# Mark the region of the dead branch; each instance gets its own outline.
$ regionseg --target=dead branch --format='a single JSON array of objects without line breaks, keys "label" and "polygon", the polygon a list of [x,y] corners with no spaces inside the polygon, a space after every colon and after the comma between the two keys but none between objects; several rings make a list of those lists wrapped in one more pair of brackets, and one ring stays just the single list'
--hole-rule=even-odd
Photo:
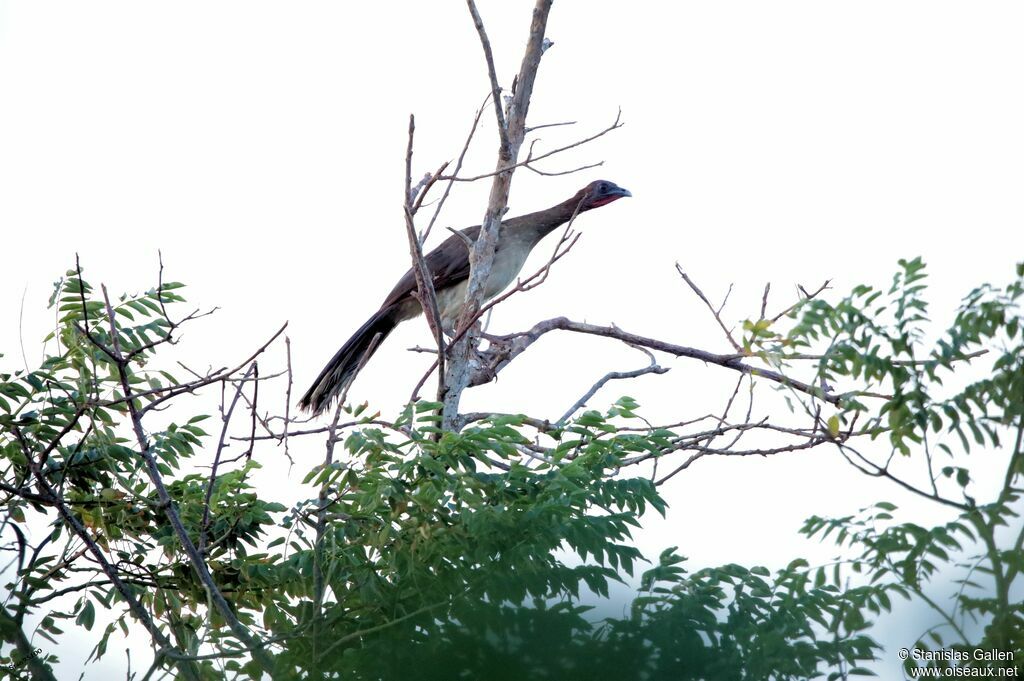
[{"label": "dead branch", "polygon": [[562,171],[542,171],[536,168],[531,164],[524,164],[524,167],[528,170],[538,175],[549,177],[568,175],[603,166],[605,162],[602,161],[580,166]]},{"label": "dead branch", "polygon": [[473,0],[467,0],[467,5],[479,37],[484,54],[491,88],[491,99],[494,105],[495,112],[502,149],[507,150],[511,148],[505,114],[501,105],[501,89],[497,78],[491,46],[481,17]]},{"label": "dead branch", "polygon": [[744,450],[733,450],[726,448],[716,449],[698,446],[691,448],[698,450],[670,473],[655,482],[655,485],[660,486],[679,473],[686,469],[699,459],[709,455],[734,456],[738,457],[747,456],[766,456],[809,449],[831,441],[827,438],[818,437],[799,443],[771,448]]},{"label": "dead branch", "polygon": [[534,146],[541,140],[532,140],[527,153],[527,158],[523,163],[523,167],[530,171],[542,176],[559,176],[573,174],[585,170],[603,166],[604,162],[600,161],[595,163],[580,166],[562,171],[543,171],[532,165]]},{"label": "dead branch", "polygon": [[687,357],[753,376],[759,377],[793,389],[833,405],[838,405],[842,399],[840,395],[826,393],[819,388],[786,376],[773,370],[752,366],[743,362],[744,354],[718,354],[630,333],[613,326],[601,326],[572,321],[564,317],[558,317],[537,323],[529,330],[499,337],[500,342],[508,344],[506,362],[510,361],[548,332],[559,330],[606,337],[680,357]]},{"label": "dead branch", "polygon": [[283,434],[284,454],[291,464],[294,464],[289,451],[289,434],[288,430],[291,421],[290,416],[290,407],[292,399],[291,394],[293,383],[293,376],[291,356],[291,348],[290,339],[286,334],[285,338],[287,374],[288,378],[285,397],[285,401],[283,425]]},{"label": "dead branch", "polygon": [[[478,31],[488,64],[488,69],[501,143],[486,212],[481,224],[479,237],[469,255],[471,267],[464,306],[456,326],[458,331],[471,327],[483,302],[485,285],[491,271],[501,220],[505,212],[511,185],[512,175],[525,134],[525,124],[537,72],[544,49],[544,35],[552,0],[538,0],[534,8],[529,37],[518,76],[516,89],[509,106],[509,114],[507,122],[500,105],[500,91],[494,71],[493,60],[482,22],[473,0],[466,1]],[[472,333],[451,346],[449,358],[451,363],[444,377],[445,391],[439,395],[443,404],[441,429],[451,430],[456,423],[462,391],[469,385]]]},{"label": "dead branch", "polygon": [[[376,426],[391,430],[408,438],[412,436],[412,431],[406,427],[398,426],[392,422],[378,419],[359,419],[337,424],[334,428],[338,431],[358,426]],[[325,426],[316,428],[278,433],[273,433],[263,436],[257,436],[253,439],[257,441],[271,440],[282,441],[287,437],[297,437],[307,435],[330,433],[332,426]],[[248,441],[249,437],[231,437],[232,440]]]},{"label": "dead branch", "polygon": [[414,209],[412,205],[411,170],[414,142],[415,122],[414,115],[409,115],[408,142],[406,158],[406,185],[404,210],[406,230],[412,262],[412,267],[417,285],[417,297],[437,346],[437,359],[439,382],[439,394],[443,393],[445,382],[445,343],[433,279],[423,255],[422,244],[416,234],[414,219]]},{"label": "dead branch", "polygon": [[556,422],[555,427],[562,427],[572,415],[584,406],[608,381],[633,378],[652,373],[661,375],[668,372],[669,368],[662,367],[657,364],[652,356],[650,364],[646,366],[636,370],[622,372],[614,371],[609,372],[592,385]]},{"label": "dead branch", "polygon": [[443,176],[439,179],[460,182],[473,182],[496,176],[544,159],[591,142],[623,126],[621,119],[621,110],[619,110],[614,122],[610,125],[594,134],[571,143],[528,158],[524,161],[512,163],[500,167],[494,171],[468,177],[448,176]]},{"label": "dead branch", "polygon": [[[493,96],[489,93],[477,111],[469,133],[461,151],[457,159],[453,174],[457,176],[461,169],[466,155],[476,131],[481,117],[488,101]],[[420,236],[420,244],[425,243],[447,199],[454,184],[454,179],[448,178],[445,189],[435,208],[427,227]]]},{"label": "dead branch", "polygon": [[[138,399],[155,395],[161,395],[139,410],[140,416],[144,415],[159,405],[179,395],[194,392],[198,389],[223,380],[237,373],[263,353],[287,328],[289,323],[285,322],[280,329],[250,355],[245,361],[231,369],[223,368],[219,369],[193,381],[143,391],[133,392],[131,399]],[[125,403],[129,398],[123,397],[118,399],[101,401],[96,402],[100,406],[113,406]]]},{"label": "dead branch", "polygon": [[564,122],[558,122],[554,123],[542,124],[535,126],[529,126],[525,129],[525,133],[528,134],[537,130],[552,127],[556,127],[574,125],[578,122],[576,121],[566,121]]},{"label": "dead branch", "polygon": [[[716,310],[706,296],[690,277],[683,271],[678,261],[675,265],[677,271],[683,279],[693,291],[705,304],[711,312],[716,321],[725,334],[729,342],[737,353],[742,353],[742,349],[739,343],[736,341],[731,332],[721,319],[720,312],[724,308],[725,302]],[[728,300],[728,293],[725,299]],[[730,284],[730,293],[732,288]]]}]

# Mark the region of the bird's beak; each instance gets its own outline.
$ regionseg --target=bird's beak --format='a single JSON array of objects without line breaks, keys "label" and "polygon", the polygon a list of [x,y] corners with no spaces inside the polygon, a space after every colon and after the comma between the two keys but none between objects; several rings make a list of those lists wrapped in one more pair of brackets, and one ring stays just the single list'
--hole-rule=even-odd
[{"label": "bird's beak", "polygon": [[619,187],[618,189],[619,193],[620,196],[625,197],[633,197],[632,193],[628,190],[624,188]]}]

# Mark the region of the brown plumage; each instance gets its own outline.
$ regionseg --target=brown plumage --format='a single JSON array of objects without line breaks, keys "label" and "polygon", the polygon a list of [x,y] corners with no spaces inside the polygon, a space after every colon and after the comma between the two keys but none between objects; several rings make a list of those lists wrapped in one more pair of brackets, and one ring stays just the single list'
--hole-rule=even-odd
[{"label": "brown plumage", "polygon": [[[383,341],[398,324],[421,313],[421,306],[414,296],[417,286],[411,268],[399,281],[377,311],[365,322],[337,352],[324,368],[300,401],[299,406],[316,414],[323,412],[333,400],[342,394]],[[534,246],[546,235],[571,219],[574,214],[602,206],[625,196],[631,196],[630,192],[608,181],[599,180],[589,184],[567,200],[548,209],[505,220],[501,224],[492,269],[485,288],[485,298],[490,299],[507,287],[519,273]],[[462,238],[454,234],[425,256],[426,265],[432,276],[443,327],[451,333],[464,301],[470,268],[467,243]],[[480,225],[462,230],[462,234],[474,242],[480,233]]]}]

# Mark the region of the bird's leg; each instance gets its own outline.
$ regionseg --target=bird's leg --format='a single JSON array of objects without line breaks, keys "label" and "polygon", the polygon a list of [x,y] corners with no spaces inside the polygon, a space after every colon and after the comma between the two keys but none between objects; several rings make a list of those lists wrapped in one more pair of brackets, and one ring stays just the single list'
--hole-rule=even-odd
[{"label": "bird's leg", "polygon": [[[479,359],[482,359],[490,353],[490,348],[500,341],[500,337],[488,334],[483,331],[484,325],[478,320],[474,324],[471,330],[467,333],[473,354]],[[452,342],[456,335],[454,325],[454,320],[450,320],[453,322],[449,325],[442,324],[443,330],[448,337],[449,342]],[[485,350],[480,348],[480,340],[485,338],[488,342],[488,349]]]}]

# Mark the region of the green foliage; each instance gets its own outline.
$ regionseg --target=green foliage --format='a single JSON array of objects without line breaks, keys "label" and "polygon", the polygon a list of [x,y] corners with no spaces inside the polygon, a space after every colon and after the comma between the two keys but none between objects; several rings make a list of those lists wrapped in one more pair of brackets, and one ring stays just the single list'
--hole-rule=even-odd
[{"label": "green foliage", "polygon": [[[862,430],[873,439],[886,435],[894,453],[917,459],[924,474],[913,479],[893,474],[889,462],[878,464],[846,444],[839,445],[853,462],[870,474],[891,479],[944,510],[956,509],[956,519],[932,528],[897,520],[897,506],[883,501],[855,516],[836,519],[810,518],[802,532],[823,538],[833,533],[836,543],[854,551],[847,568],[870,577],[870,581],[927,603],[942,619],[915,644],[919,650],[955,650],[965,653],[962,661],[931,660],[929,666],[1012,666],[1024,663],[1024,609],[1011,595],[1019,592],[1024,561],[1024,529],[1020,528],[1021,490],[1019,480],[1024,471],[1024,338],[1020,306],[1024,288],[1024,263],[1017,266],[1014,279],[1002,288],[987,284],[973,289],[963,300],[949,328],[934,341],[928,331],[924,264],[918,259],[903,262],[887,292],[861,285],[835,305],[819,300],[807,301],[799,312],[799,321],[784,341],[786,347],[807,348],[820,338],[828,341],[828,349],[818,364],[820,377],[831,384],[852,378],[868,383],[861,390],[847,393],[835,420],[847,425],[864,416]],[[951,601],[929,597],[927,587],[935,580],[946,579],[956,575]],[[977,660],[970,654],[976,649],[994,649],[1013,656],[1008,660]],[[886,390],[881,406],[869,408],[860,397],[875,389]],[[1000,464],[1004,468],[992,485],[990,471]],[[986,362],[987,370],[968,365]]]},{"label": "green foliage", "polygon": [[[350,422],[326,436],[331,455],[304,477],[308,497],[287,503],[253,484],[260,449],[221,466],[212,482],[205,466],[220,453],[201,416],[163,408],[197,387],[157,368],[157,355],[177,327],[167,312],[181,302],[178,283],[110,303],[73,271],[55,287],[56,347],[35,371],[0,374],[0,474],[5,537],[16,558],[0,623],[4,640],[15,643],[29,614],[42,618],[33,636],[54,646],[67,634],[95,637],[94,658],[105,656],[112,641],[138,627],[129,602],[141,604],[174,648],[156,664],[199,678],[260,678],[263,672],[230,620],[234,616],[274,653],[277,678],[415,678],[700,679],[835,679],[864,674],[881,649],[869,634],[874,621],[906,598],[933,605],[943,627],[922,633],[919,649],[994,647],[1021,657],[1024,614],[1014,599],[1024,565],[1018,519],[1024,409],[1024,343],[1019,310],[1024,267],[1007,287],[979,286],[966,297],[950,327],[936,338],[929,332],[923,263],[903,260],[891,288],[858,287],[837,302],[808,299],[793,310],[791,328],[765,318],[744,324],[743,347],[778,371],[796,373],[797,362],[814,361],[822,396],[835,385],[841,397],[835,411],[814,416],[821,442],[831,442],[858,467],[942,506],[956,517],[934,528],[907,522],[885,501],[849,518],[809,518],[804,535],[835,541],[845,554],[826,567],[798,559],[779,571],[734,565],[688,570],[674,548],[651,565],[631,542],[647,511],[667,512],[659,490],[633,461],[669,456],[682,438],[674,429],[649,425],[631,397],[544,430],[545,445],[539,445],[535,418],[499,414],[454,433],[439,430],[435,403],[416,402],[390,422],[360,406],[347,411]],[[857,436],[888,447],[897,460],[922,463],[927,482],[903,479],[852,447]],[[1003,484],[986,497],[973,460],[1009,450]],[[951,606],[930,594],[959,565],[962,569]],[[195,569],[185,544],[197,547],[212,583]],[[211,586],[231,604],[228,618],[212,606]],[[98,552],[127,588],[121,592],[94,558]],[[179,657],[206,655],[188,668]]]},{"label": "green foliage", "polygon": [[[1007,504],[999,503],[971,509],[952,521],[931,528],[910,522],[893,522],[897,507],[892,503],[881,502],[853,516],[835,519],[811,517],[801,531],[809,536],[824,538],[834,533],[834,542],[855,552],[843,565],[847,571],[870,577],[871,583],[881,587],[884,598],[867,605],[874,614],[891,607],[888,593],[895,593],[907,599],[918,598],[928,604],[942,619],[920,635],[913,646],[922,651],[958,651],[964,655],[962,661],[946,660],[937,655],[926,665],[946,669],[953,666],[1014,668],[1024,660],[1024,607],[1010,596],[1024,566],[1024,557],[1018,544],[999,547],[993,535],[993,527],[1020,515]],[[927,587],[931,582],[948,580],[951,574],[956,576],[952,582],[952,606],[946,606],[929,596]],[[977,659],[974,650],[997,650],[1011,656],[1006,660]],[[908,670],[918,663],[909,658],[904,664]],[[837,566],[832,582],[842,579]],[[827,578],[822,574],[817,579],[822,582]]]},{"label": "green foliage", "polygon": [[[831,586],[815,586],[806,564],[798,561],[772,578],[768,570],[731,565],[687,574],[672,550],[640,578],[643,592],[630,602],[608,601],[612,584],[632,575],[642,556],[627,542],[645,510],[665,505],[648,479],[618,477],[622,456],[637,451],[636,434],[622,433],[617,418],[635,415],[621,403],[605,414],[590,411],[564,429],[562,459],[531,468],[521,464],[513,447],[531,445],[518,429],[520,417],[503,417],[433,441],[430,420],[410,410],[396,425],[411,427],[393,437],[372,426],[353,432],[344,443],[352,457],[351,464],[324,467],[316,478],[335,490],[327,520],[333,528],[319,553],[303,520],[309,509],[299,509],[283,523],[295,529],[291,555],[279,565],[301,575],[297,596],[313,594],[318,560],[334,600],[309,620],[310,603],[279,601],[272,626],[275,633],[304,632],[289,642],[280,662],[299,668],[356,679],[405,679],[412,668],[424,679],[491,678],[802,679],[824,667],[850,667],[872,658],[877,645],[863,634],[868,624],[851,616],[870,587],[845,593]],[[594,617],[594,606],[629,611],[625,617]],[[508,469],[494,473],[494,460]]]},{"label": "green foliage", "polygon": [[[971,291],[964,299],[947,331],[929,347],[925,265],[919,259],[899,261],[901,267],[888,291],[861,284],[836,304],[817,299],[808,301],[800,308],[799,321],[778,345],[793,349],[810,348],[816,341],[827,340],[828,348],[817,365],[820,379],[831,385],[850,378],[862,382],[861,388],[844,394],[845,406],[838,419],[847,424],[856,413],[867,415],[874,435],[887,435],[891,444],[903,455],[911,455],[911,447],[925,445],[929,433],[951,433],[965,452],[973,446],[1000,447],[999,428],[1015,426],[1024,414],[1024,341],[1019,310],[1024,285],[1019,264],[1016,278],[1003,288],[986,284]],[[984,355],[991,359],[991,373],[947,395],[936,394],[964,363]],[[892,393],[878,410],[863,404],[863,395],[880,386]],[[948,443],[938,446],[951,455]]]},{"label": "green foliage", "polygon": [[[122,597],[95,563],[61,509],[74,519],[119,573],[135,598],[166,621],[182,640],[192,640],[203,622],[195,613],[206,608],[207,596],[186,565],[181,544],[169,529],[131,424],[141,409],[166,399],[181,383],[170,373],[148,367],[153,356],[174,327],[166,311],[185,300],[177,293],[184,285],[170,281],[139,295],[124,295],[108,303],[106,291],[97,292],[72,269],[55,287],[51,303],[58,311],[57,327],[45,340],[58,343],[36,370],[0,374],[0,462],[5,500],[5,519],[14,525],[18,558],[7,606],[20,624],[26,614],[60,604],[45,616],[34,634],[56,645],[64,631],[59,623],[68,620],[87,631],[95,627],[97,604],[109,611]],[[209,555],[212,563],[245,554],[242,542],[254,543],[284,506],[258,499],[245,480],[254,463],[221,476],[213,497]],[[145,433],[143,441],[152,453],[157,475],[172,476],[201,450],[206,433],[196,424],[204,417],[198,416],[179,422],[172,421]],[[194,538],[200,533],[194,510],[203,508],[200,477],[192,474],[169,485]],[[102,633],[93,655],[103,656],[116,625],[126,634],[129,620],[125,612]],[[126,385],[137,399],[125,400]],[[41,520],[49,524],[40,535]],[[45,661],[58,659],[52,652]]]}]

